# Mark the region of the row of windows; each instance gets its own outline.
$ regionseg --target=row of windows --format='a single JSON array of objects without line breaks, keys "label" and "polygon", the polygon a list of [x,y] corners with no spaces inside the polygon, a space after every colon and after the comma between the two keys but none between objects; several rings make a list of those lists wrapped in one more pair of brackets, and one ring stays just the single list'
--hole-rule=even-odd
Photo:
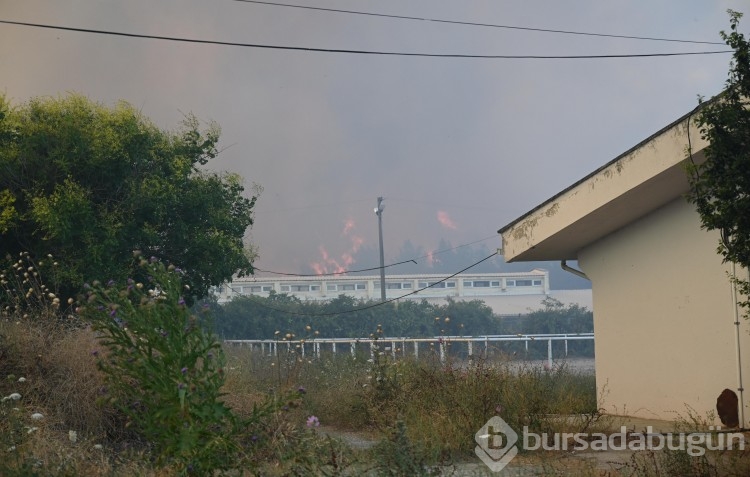
[{"label": "row of windows", "polygon": [[[280,292],[312,292],[321,290],[321,284],[291,284],[287,285],[281,285]],[[326,284],[326,290],[330,292],[341,291],[346,291],[367,290],[366,283],[355,283],[333,284]],[[501,281],[481,280],[463,280],[463,286],[467,288],[484,288],[501,287]],[[517,287],[542,286],[542,279],[506,279],[506,287]],[[425,288],[429,287],[439,289],[452,288],[456,288],[456,281],[449,281],[433,282],[421,281],[417,283],[419,288]],[[268,292],[272,291],[273,285],[257,285],[235,288],[234,291],[241,293],[255,293]],[[412,282],[386,282],[386,289],[412,289],[413,285]],[[374,285],[375,290],[380,290],[380,282],[376,281]]]}]

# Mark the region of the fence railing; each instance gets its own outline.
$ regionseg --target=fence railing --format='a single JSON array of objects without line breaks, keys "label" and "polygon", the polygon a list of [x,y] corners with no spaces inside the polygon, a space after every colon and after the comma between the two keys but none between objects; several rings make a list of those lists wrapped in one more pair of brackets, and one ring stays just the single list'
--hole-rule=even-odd
[{"label": "fence railing", "polygon": [[564,341],[564,356],[568,357],[568,345],[570,341],[594,340],[594,333],[580,333],[578,334],[526,334],[504,335],[468,336],[440,336],[428,338],[387,337],[375,338],[322,338],[291,340],[225,340],[225,343],[237,346],[249,346],[252,351],[257,345],[262,353],[277,356],[280,348],[290,351],[298,349],[304,358],[309,349],[315,357],[320,357],[322,346],[330,347],[333,354],[347,349],[354,357],[358,345],[369,346],[370,355],[373,356],[377,347],[378,352],[390,352],[395,360],[399,349],[404,356],[407,352],[407,345],[411,345],[415,358],[419,357],[420,344],[425,343],[439,349],[441,363],[446,361],[447,347],[454,343],[466,343],[468,355],[474,355],[475,346],[484,347],[480,350],[486,358],[489,352],[490,344],[501,342],[524,342],[526,352],[530,342],[547,342],[547,364],[551,367],[553,363],[552,343],[556,341]]}]

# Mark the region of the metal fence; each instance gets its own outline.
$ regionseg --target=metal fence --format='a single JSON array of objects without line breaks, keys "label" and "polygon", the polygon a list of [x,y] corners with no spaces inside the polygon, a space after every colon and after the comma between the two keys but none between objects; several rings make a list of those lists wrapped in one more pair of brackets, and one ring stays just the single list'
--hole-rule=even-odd
[{"label": "metal fence", "polygon": [[304,358],[307,352],[319,358],[323,347],[329,347],[333,354],[349,351],[355,357],[358,345],[368,346],[371,357],[377,352],[390,352],[393,358],[397,358],[397,349],[403,355],[407,355],[407,346],[410,345],[415,358],[419,358],[420,345],[425,344],[432,349],[438,348],[441,362],[445,362],[449,346],[454,343],[466,343],[468,356],[472,356],[476,347],[487,358],[491,344],[502,342],[524,342],[527,353],[530,342],[547,342],[547,364],[551,367],[553,363],[553,354],[552,343],[556,341],[564,341],[564,357],[568,357],[568,345],[570,341],[594,340],[594,333],[581,333],[579,334],[533,334],[470,336],[442,336],[427,338],[388,337],[376,338],[323,338],[291,340],[225,340],[226,344],[238,346],[249,346],[251,350],[258,348],[262,353],[277,356],[280,348],[287,351],[298,350]]}]

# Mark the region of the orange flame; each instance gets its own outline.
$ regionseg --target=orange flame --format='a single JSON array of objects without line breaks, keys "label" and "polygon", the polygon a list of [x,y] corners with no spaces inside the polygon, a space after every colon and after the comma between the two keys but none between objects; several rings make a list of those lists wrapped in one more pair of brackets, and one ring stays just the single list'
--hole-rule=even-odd
[{"label": "orange flame", "polygon": [[310,263],[311,267],[316,274],[340,273],[345,271],[350,268],[355,262],[354,255],[361,247],[365,241],[362,237],[352,234],[355,227],[355,223],[353,219],[349,218],[345,221],[341,235],[349,238],[350,243],[349,249],[341,254],[339,258],[332,258],[323,245],[319,247],[321,257],[321,261]]},{"label": "orange flame", "polygon": [[454,230],[457,229],[457,226],[450,217],[447,212],[441,210],[437,212],[437,218],[441,225],[446,228]]}]

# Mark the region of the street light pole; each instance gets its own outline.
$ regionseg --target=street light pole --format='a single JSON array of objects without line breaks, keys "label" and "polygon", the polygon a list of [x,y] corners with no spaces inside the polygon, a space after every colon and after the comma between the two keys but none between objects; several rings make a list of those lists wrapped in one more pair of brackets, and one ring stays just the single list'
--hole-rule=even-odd
[{"label": "street light pole", "polygon": [[380,264],[380,273],[381,295],[382,302],[386,301],[385,267],[384,262],[383,236],[382,225],[382,214],[384,210],[383,197],[377,197],[377,206],[374,210],[378,217],[379,235]]}]

